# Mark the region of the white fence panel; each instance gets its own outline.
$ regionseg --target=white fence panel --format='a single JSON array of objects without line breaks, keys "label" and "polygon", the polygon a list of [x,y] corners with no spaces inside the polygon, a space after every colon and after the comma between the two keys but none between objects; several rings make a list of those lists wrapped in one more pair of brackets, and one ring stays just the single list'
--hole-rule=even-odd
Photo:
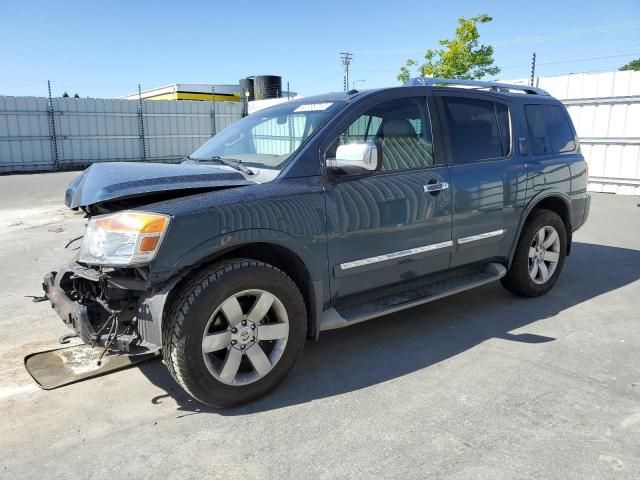
[{"label": "white fence panel", "polygon": [[140,158],[137,106],[135,102],[107,99],[79,99],[53,98],[59,161],[59,167],[64,168],[72,168],[100,161],[119,161]]},{"label": "white fence panel", "polygon": [[54,167],[53,154],[50,137],[50,130],[47,99],[36,97],[6,97],[0,96],[0,172],[48,170]]},{"label": "white fence panel", "polygon": [[[116,161],[153,161],[166,162],[177,161],[196,149],[212,136],[214,131],[218,132],[242,117],[242,104],[235,102],[215,102],[187,101],[142,101],[142,126],[137,101],[114,99],[88,99],[52,98],[53,116],[51,114],[47,97],[16,97],[0,96],[0,173],[36,171],[83,167],[95,162]],[[211,116],[215,107],[215,119]]]}]

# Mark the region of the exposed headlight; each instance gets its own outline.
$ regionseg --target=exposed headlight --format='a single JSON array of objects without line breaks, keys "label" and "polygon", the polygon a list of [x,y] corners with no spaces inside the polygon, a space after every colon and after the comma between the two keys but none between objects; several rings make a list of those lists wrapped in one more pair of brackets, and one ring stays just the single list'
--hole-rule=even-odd
[{"label": "exposed headlight", "polygon": [[133,265],[145,264],[152,260],[158,249],[169,224],[169,217],[160,214],[132,211],[123,211],[118,213],[94,217],[90,219],[83,241],[78,260],[82,263],[110,266]]}]

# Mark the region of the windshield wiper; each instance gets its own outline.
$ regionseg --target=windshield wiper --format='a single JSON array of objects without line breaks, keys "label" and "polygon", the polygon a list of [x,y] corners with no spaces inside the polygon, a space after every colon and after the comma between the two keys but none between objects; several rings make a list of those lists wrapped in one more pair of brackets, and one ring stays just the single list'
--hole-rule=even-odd
[{"label": "windshield wiper", "polygon": [[237,160],[225,158],[219,156],[215,156],[203,158],[198,158],[187,156],[186,158],[190,160],[201,161],[216,161],[228,166],[248,175],[254,175],[255,173],[249,168],[244,166],[240,160]]}]

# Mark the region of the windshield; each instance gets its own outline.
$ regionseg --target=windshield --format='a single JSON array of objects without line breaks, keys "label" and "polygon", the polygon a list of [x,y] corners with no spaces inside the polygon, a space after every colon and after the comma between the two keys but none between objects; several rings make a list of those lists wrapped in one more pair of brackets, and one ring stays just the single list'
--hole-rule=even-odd
[{"label": "windshield", "polygon": [[251,167],[279,170],[283,168],[287,161],[306,139],[316,131],[321,125],[344,105],[345,101],[332,101],[320,103],[289,102],[256,112],[229,126],[208,141],[192,154],[188,158],[202,161],[220,159],[230,160]]}]

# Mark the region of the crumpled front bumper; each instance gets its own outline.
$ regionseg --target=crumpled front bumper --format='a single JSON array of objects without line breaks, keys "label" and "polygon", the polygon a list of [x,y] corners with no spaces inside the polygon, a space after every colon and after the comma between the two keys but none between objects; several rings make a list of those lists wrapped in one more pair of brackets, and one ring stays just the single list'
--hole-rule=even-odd
[{"label": "crumpled front bumper", "polygon": [[[161,322],[165,303],[173,283],[161,288],[140,289],[138,285],[132,289],[122,285],[117,278],[102,278],[100,273],[74,262],[60,268],[57,272],[52,272],[45,275],[43,281],[43,289],[53,308],[67,326],[77,333],[84,343],[105,346],[130,353],[156,351],[161,348]],[[101,292],[102,302],[70,298],[69,285],[72,280],[91,282]],[[110,311],[104,304],[109,299],[109,295],[115,293],[131,297],[128,304],[117,312]],[[119,330],[117,336],[110,335],[110,324],[105,328],[100,328],[106,322],[111,322],[114,314],[118,320]]]},{"label": "crumpled front bumper", "polygon": [[51,306],[61,318],[66,325],[76,332],[85,343],[91,343],[95,332],[89,319],[88,310],[86,306],[70,299],[60,285],[60,281],[64,276],[65,268],[61,271],[57,272],[53,272],[46,274],[43,280],[43,287],[46,297],[50,300]]}]

